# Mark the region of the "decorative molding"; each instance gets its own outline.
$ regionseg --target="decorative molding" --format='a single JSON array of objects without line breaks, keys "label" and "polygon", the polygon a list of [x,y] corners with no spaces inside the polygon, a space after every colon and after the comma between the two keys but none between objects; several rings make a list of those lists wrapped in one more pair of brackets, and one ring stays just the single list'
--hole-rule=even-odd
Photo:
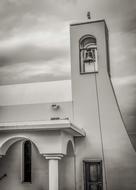
[{"label": "decorative molding", "polygon": [[44,154],[42,155],[46,158],[44,159],[51,160],[61,160],[62,157],[63,159],[64,155],[62,154]]}]

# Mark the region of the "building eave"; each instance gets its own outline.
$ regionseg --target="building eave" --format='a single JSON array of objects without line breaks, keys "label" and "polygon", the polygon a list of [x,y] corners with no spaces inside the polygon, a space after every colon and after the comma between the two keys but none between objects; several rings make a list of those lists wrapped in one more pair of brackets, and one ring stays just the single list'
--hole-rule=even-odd
[{"label": "building eave", "polygon": [[75,137],[80,137],[85,136],[85,132],[84,130],[77,127],[68,120],[47,120],[45,121],[33,121],[11,122],[6,122],[0,123],[0,131],[6,132],[17,131],[54,131],[63,131],[70,134],[71,135]]}]

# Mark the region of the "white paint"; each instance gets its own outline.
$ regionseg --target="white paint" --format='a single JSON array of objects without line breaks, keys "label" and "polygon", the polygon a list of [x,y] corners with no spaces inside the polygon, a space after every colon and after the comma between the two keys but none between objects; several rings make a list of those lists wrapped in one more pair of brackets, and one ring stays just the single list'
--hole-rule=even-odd
[{"label": "white paint", "polygon": [[65,80],[61,81],[54,81],[48,82],[30,83],[22,84],[8,85],[0,86],[0,106],[13,105],[33,104],[42,103],[47,103],[52,102],[50,103],[58,102],[62,102],[70,101],[72,100],[71,89],[71,80]]}]

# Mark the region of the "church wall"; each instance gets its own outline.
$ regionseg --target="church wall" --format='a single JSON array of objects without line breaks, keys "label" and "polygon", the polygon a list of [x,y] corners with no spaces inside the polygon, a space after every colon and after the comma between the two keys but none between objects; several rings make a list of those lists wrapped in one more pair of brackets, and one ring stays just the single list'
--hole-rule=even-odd
[{"label": "church wall", "polygon": [[51,106],[51,105],[55,103],[55,102],[53,102],[51,103],[33,104],[20,105],[4,106],[0,106],[0,122],[4,122],[25,121],[44,120],[50,120],[52,116],[53,117],[58,117],[62,119],[67,118],[72,119],[72,102],[58,102],[55,104],[60,105],[60,108],[57,110],[53,110]]}]

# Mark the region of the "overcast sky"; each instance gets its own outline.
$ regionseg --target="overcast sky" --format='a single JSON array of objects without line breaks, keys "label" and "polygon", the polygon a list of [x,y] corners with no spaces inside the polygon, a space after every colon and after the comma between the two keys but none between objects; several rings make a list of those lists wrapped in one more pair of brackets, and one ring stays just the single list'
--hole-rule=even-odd
[{"label": "overcast sky", "polygon": [[122,111],[129,117],[127,120],[132,126],[136,120],[136,45],[136,0],[1,0],[0,3],[0,85],[16,83],[47,81],[51,80],[70,79],[70,50],[69,29],[69,25],[71,22],[86,21],[86,15],[87,11],[91,11],[92,20],[101,19],[105,19],[108,25],[110,42],[110,52],[111,74],[114,86]]}]

